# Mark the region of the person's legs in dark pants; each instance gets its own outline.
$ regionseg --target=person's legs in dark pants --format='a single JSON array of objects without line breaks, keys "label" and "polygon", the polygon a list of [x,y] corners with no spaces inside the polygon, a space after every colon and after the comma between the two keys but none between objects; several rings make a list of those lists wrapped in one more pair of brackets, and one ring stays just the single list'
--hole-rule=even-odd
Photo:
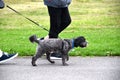
[{"label": "person's legs in dark pants", "polygon": [[67,7],[63,8],[60,8],[48,7],[48,11],[50,16],[50,25],[49,38],[58,38],[59,33],[63,31],[71,22],[71,20],[69,12]]},{"label": "person's legs in dark pants", "polygon": [[50,27],[49,34],[49,38],[58,38],[58,28],[60,27],[61,21],[61,9],[60,8],[48,7],[48,10],[50,18]]},{"label": "person's legs in dark pants", "polygon": [[68,27],[71,22],[71,18],[69,12],[68,7],[64,7],[66,8],[61,8],[62,11],[61,16],[61,23],[59,28],[58,26],[59,30],[58,28],[58,34],[63,31],[66,27]]},{"label": "person's legs in dark pants", "polygon": [[[50,17],[50,25],[49,38],[58,38],[59,33],[63,31],[71,22],[70,13],[69,15],[68,7],[63,8],[59,8],[49,7],[48,5],[48,10]],[[61,57],[61,54],[57,53],[58,54],[54,53],[50,56],[59,57]]]}]

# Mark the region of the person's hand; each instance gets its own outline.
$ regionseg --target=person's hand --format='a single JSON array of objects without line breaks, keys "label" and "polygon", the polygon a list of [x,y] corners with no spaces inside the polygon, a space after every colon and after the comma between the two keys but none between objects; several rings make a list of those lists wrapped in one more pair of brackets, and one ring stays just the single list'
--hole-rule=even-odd
[{"label": "person's hand", "polygon": [[0,0],[0,9],[3,9],[5,5],[3,1],[4,0]]}]

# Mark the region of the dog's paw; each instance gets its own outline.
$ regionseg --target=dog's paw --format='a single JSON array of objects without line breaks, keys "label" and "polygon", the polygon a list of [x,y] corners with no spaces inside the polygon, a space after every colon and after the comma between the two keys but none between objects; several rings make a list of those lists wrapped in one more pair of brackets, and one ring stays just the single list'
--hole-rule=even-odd
[{"label": "dog's paw", "polygon": [[68,66],[68,64],[66,63],[64,63],[63,66]]},{"label": "dog's paw", "polygon": [[38,66],[36,64],[32,64],[32,66]]},{"label": "dog's paw", "polygon": [[33,60],[32,63],[31,61],[32,66],[37,66]]},{"label": "dog's paw", "polygon": [[36,64],[32,63],[32,66],[38,66]]},{"label": "dog's paw", "polygon": [[56,61],[51,61],[52,64],[56,63],[54,62]]}]

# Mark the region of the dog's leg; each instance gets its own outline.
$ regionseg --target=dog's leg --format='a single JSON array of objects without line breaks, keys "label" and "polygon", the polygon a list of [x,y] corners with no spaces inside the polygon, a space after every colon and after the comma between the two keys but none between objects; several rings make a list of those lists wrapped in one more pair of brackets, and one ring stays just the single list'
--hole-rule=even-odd
[{"label": "dog's leg", "polygon": [[41,57],[43,53],[41,52],[43,51],[39,52],[41,51],[37,51],[35,56],[32,57],[32,62],[31,62],[33,66],[38,66],[36,64],[36,60]]},{"label": "dog's leg", "polygon": [[65,62],[66,56],[65,52],[62,52],[62,62],[63,66],[67,66],[69,65]]},{"label": "dog's leg", "polygon": [[69,56],[70,55],[66,54],[67,62],[69,60]]},{"label": "dog's leg", "polygon": [[47,60],[51,63],[56,63],[50,59],[50,53],[48,52],[46,52],[46,56]]},{"label": "dog's leg", "polygon": [[32,58],[32,62],[31,62],[33,66],[37,66],[35,62],[36,62],[37,59],[34,55]]}]

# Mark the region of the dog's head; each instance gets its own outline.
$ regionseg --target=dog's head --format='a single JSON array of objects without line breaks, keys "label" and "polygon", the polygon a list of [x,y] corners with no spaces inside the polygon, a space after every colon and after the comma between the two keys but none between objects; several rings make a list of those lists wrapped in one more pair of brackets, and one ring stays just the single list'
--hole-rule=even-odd
[{"label": "dog's head", "polygon": [[74,45],[75,47],[79,47],[83,48],[87,46],[87,42],[85,38],[83,36],[79,36],[81,37],[76,37],[78,38],[74,39]]}]

